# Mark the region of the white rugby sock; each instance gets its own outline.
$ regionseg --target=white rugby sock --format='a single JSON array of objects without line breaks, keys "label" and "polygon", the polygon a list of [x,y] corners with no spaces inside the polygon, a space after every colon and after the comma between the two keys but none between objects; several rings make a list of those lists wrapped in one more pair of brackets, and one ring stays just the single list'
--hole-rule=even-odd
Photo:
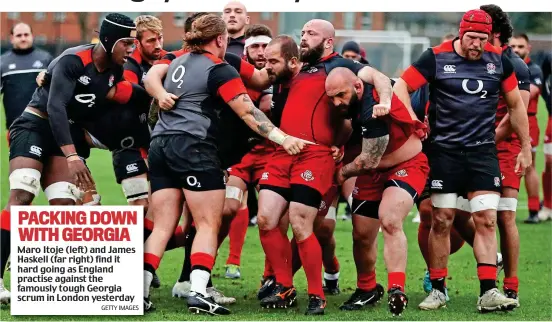
[{"label": "white rugby sock", "polygon": [[149,296],[149,292],[151,283],[153,279],[153,274],[150,272],[146,270],[144,270],[144,298],[148,298]]},{"label": "white rugby sock", "polygon": [[210,276],[210,272],[208,272],[204,270],[194,269],[191,273],[190,277],[191,285],[191,291],[194,292],[201,294],[206,297],[207,296],[207,292],[206,290],[207,286]]}]

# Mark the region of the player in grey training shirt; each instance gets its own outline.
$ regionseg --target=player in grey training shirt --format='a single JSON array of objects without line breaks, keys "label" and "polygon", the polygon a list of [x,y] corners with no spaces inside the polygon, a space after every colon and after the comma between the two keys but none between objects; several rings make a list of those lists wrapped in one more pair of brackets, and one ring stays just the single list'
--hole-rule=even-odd
[{"label": "player in grey training shirt", "polygon": [[224,21],[216,15],[210,14],[199,18],[193,23],[191,32],[186,33],[185,40],[190,52],[174,60],[169,67],[164,86],[168,93],[178,97],[172,109],[160,111],[159,119],[153,131],[148,158],[149,163],[152,195],[150,208],[155,219],[155,226],[145,245],[144,284],[144,300],[147,308],[152,307],[149,297],[149,287],[171,234],[167,234],[168,230],[174,230],[182,211],[184,197],[190,209],[197,231],[192,250],[191,292],[188,298],[189,311],[221,315],[231,313],[228,309],[216,304],[212,297],[207,295],[206,288],[218,247],[218,233],[221,222],[225,195],[225,178],[220,165],[217,148],[220,110],[231,107],[249,127],[259,134],[282,146],[290,154],[298,154],[304,148],[304,141],[287,135],[273,125],[263,112],[257,109],[249,97],[237,71],[223,60],[228,42],[228,33]]},{"label": "player in grey training shirt", "polygon": [[33,46],[33,37],[31,27],[24,23],[20,23],[13,26],[10,33],[10,39],[13,46],[11,50],[5,52],[0,58],[0,90],[3,94],[3,102],[6,118],[6,129],[10,126],[16,118],[20,116],[30,100],[37,86],[36,81],[36,77],[41,71],[45,71],[49,64],[52,60],[52,56],[47,52]]}]

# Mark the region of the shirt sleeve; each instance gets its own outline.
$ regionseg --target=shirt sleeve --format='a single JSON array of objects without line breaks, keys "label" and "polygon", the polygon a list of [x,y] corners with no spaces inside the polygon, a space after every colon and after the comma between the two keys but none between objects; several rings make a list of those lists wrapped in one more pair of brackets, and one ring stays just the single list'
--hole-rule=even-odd
[{"label": "shirt sleeve", "polygon": [[165,55],[159,60],[154,63],[154,65],[164,64],[169,65],[176,57],[176,55],[174,53],[170,52]]},{"label": "shirt sleeve", "polygon": [[390,133],[387,124],[383,119],[379,118],[373,118],[373,108],[377,103],[374,97],[373,92],[373,87],[366,86],[364,91],[368,91],[364,95],[361,102],[361,108],[360,115],[362,127],[362,134],[364,138],[368,139],[380,137],[384,136]]},{"label": "shirt sleeve", "polygon": [[507,93],[518,87],[518,82],[512,61],[504,55],[500,58],[502,59],[503,71],[501,85],[503,93]]},{"label": "shirt sleeve", "polygon": [[47,107],[47,111],[51,128],[55,129],[52,133],[59,147],[72,144],[71,134],[66,109],[73,96],[77,79],[81,76],[84,71],[83,63],[78,56],[68,55],[61,58],[53,69],[50,85]]},{"label": "shirt sleeve", "polygon": [[408,85],[411,89],[416,90],[418,89],[427,83],[434,81],[436,70],[436,62],[435,55],[432,48],[428,48],[420,57],[420,58],[404,71],[401,77]]},{"label": "shirt sleeve", "polygon": [[226,104],[228,102],[238,95],[248,93],[237,71],[233,67],[226,63],[222,63],[213,67],[209,73],[208,82],[208,90],[214,95],[220,96]]},{"label": "shirt sleeve", "polygon": [[238,71],[241,78],[245,81],[249,81],[253,76],[255,68],[253,65],[239,57],[239,56],[229,52],[228,51],[225,55],[225,61],[233,67]]},{"label": "shirt sleeve", "polygon": [[509,59],[512,63],[516,77],[518,81],[518,86],[520,90],[523,90],[530,91],[531,77],[529,68],[525,62],[522,59],[518,57],[514,57]]},{"label": "shirt sleeve", "polygon": [[357,75],[365,66],[369,66],[356,61],[355,61],[341,57],[337,57],[331,61],[328,65],[328,69],[327,71],[328,73],[335,68],[342,67],[350,69],[351,71]]},{"label": "shirt sleeve", "polygon": [[530,77],[530,83],[538,87],[541,87],[543,82],[543,75],[542,71],[539,66],[535,64],[531,64],[529,67]]},{"label": "shirt sleeve", "polygon": [[134,84],[139,84],[141,79],[142,73],[141,69],[138,64],[133,58],[129,57],[124,65],[124,70],[123,75],[124,79]]}]

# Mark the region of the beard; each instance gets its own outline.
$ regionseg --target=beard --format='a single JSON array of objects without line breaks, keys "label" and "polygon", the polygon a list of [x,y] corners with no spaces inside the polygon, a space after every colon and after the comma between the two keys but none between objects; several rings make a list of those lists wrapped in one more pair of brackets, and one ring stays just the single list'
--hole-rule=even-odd
[{"label": "beard", "polygon": [[284,83],[290,80],[293,76],[293,72],[289,69],[286,66],[282,72],[278,74],[274,73],[271,71],[267,71],[268,73],[269,79],[272,84],[279,83]]},{"label": "beard", "polygon": [[483,51],[483,47],[482,45],[481,49],[472,49],[467,46],[461,41],[460,43],[461,45],[461,49],[466,59],[474,61],[474,60],[478,60],[482,57]]},{"label": "beard", "polygon": [[266,64],[266,60],[255,60],[250,57],[249,53],[246,52],[246,57],[248,62],[253,65],[256,69],[260,70],[264,68]]},{"label": "beard", "polygon": [[306,63],[310,65],[316,64],[322,57],[324,50],[324,44],[323,40],[320,44],[312,48],[310,48],[303,54],[301,51],[300,60],[300,61]]}]

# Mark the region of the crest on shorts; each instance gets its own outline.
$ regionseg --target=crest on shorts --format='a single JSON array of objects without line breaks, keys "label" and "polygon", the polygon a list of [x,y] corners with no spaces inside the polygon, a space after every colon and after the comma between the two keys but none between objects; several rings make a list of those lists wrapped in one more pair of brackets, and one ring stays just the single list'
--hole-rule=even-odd
[{"label": "crest on shorts", "polygon": [[112,87],[115,79],[114,75],[111,75],[109,79],[109,83],[108,86],[111,87]]},{"label": "crest on shorts", "polygon": [[487,71],[487,73],[492,75],[496,73],[496,67],[493,63],[489,63],[486,65]]},{"label": "crest on shorts", "polygon": [[407,171],[403,169],[400,170],[396,172],[396,176],[401,177],[406,177],[407,175]]},{"label": "crest on shorts", "polygon": [[500,185],[500,179],[497,177],[495,177],[494,180],[494,185],[497,187],[501,186]]},{"label": "crest on shorts", "polygon": [[304,180],[308,182],[309,181],[315,180],[314,179],[312,172],[309,170],[307,170],[305,171],[300,175]]},{"label": "crest on shorts", "polygon": [[268,172],[264,172],[263,174],[262,172],[261,180],[268,180],[268,176],[269,174]]}]

